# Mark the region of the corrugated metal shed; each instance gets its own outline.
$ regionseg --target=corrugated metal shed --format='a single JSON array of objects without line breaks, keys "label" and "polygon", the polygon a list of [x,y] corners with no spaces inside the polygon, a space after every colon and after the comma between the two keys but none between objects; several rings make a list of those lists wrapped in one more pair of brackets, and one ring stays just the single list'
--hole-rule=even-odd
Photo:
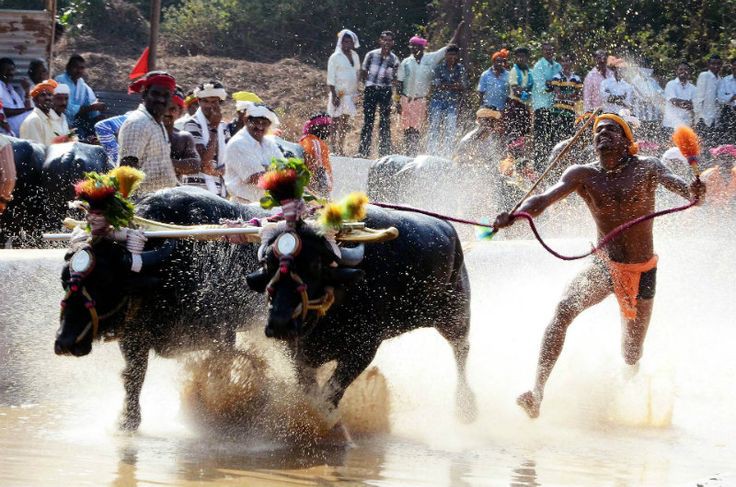
[{"label": "corrugated metal shed", "polygon": [[10,57],[16,63],[16,81],[25,76],[31,59],[40,58],[49,61],[51,54],[52,38],[54,22],[52,13],[48,10],[0,10],[0,57]]}]

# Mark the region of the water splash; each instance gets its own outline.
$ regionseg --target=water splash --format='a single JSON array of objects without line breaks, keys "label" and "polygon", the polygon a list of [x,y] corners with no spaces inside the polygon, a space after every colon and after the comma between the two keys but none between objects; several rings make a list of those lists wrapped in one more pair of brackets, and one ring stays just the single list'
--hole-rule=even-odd
[{"label": "water splash", "polygon": [[[253,346],[231,352],[206,352],[187,357],[184,369],[185,379],[181,395],[183,411],[191,426],[201,433],[222,435],[228,437],[242,437],[266,439],[276,439],[290,443],[308,443],[324,440],[334,434],[333,429],[338,421],[342,421],[352,435],[372,435],[389,432],[390,403],[386,380],[376,366],[368,369],[349,387],[337,411],[332,411],[316,397],[305,392],[299,384],[292,366],[285,367],[279,360],[271,360],[273,351],[267,354]],[[323,384],[335,367],[325,366],[318,372],[318,383]]]}]

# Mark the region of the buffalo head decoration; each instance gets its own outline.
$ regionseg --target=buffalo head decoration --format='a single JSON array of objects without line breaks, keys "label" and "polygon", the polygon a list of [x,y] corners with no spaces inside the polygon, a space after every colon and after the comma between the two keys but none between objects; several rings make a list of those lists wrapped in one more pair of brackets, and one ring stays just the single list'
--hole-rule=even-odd
[{"label": "buffalo head decoration", "polygon": [[66,255],[61,280],[65,294],[61,302],[60,324],[56,337],[54,348],[56,354],[83,356],[90,353],[93,340],[112,332],[121,323],[131,295],[144,291],[158,280],[146,271],[158,266],[170,256],[175,247],[175,241],[167,240],[158,248],[135,255],[126,250],[125,245],[106,238],[95,238],[73,245]]},{"label": "buffalo head decoration", "polygon": [[350,248],[337,246],[305,224],[299,224],[295,227],[282,228],[271,237],[265,235],[259,253],[261,268],[247,276],[247,283],[252,290],[260,293],[267,292],[269,304],[268,319],[265,330],[266,336],[282,339],[298,338],[309,333],[320,317],[326,314],[343,288],[362,279],[363,271],[357,267],[363,259],[364,249],[363,244]]}]

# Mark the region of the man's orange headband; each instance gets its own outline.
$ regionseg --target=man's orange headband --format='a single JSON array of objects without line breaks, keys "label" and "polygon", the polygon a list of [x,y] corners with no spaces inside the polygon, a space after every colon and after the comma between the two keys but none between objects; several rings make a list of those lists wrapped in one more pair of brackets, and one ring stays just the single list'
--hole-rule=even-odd
[{"label": "man's orange headband", "polygon": [[492,57],[492,61],[494,61],[498,58],[508,59],[509,55],[509,51],[506,49],[501,49],[493,54]]},{"label": "man's orange headband", "polygon": [[55,80],[49,79],[37,84],[30,92],[30,96],[33,98],[44,92],[53,93],[58,84]]},{"label": "man's orange headband", "polygon": [[594,133],[601,120],[611,120],[621,127],[626,137],[630,142],[628,150],[629,155],[634,155],[638,153],[639,148],[634,138],[632,129],[624,119],[617,115],[610,113],[605,113],[596,117],[593,128]]}]

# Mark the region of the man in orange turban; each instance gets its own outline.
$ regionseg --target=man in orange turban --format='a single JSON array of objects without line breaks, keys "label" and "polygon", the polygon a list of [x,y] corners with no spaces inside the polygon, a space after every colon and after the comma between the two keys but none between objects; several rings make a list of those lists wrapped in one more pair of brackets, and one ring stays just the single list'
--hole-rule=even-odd
[{"label": "man in orange turban", "polygon": [[507,49],[502,49],[492,54],[492,66],[481,74],[477,88],[481,101],[481,108],[489,108],[498,111],[504,111],[508,95],[509,85],[509,74],[507,68],[507,62],[509,53]]},{"label": "man in orange turban", "polygon": [[[656,284],[657,257],[653,247],[653,226],[651,221],[629,228],[613,240],[602,250],[594,255],[586,268],[574,278],[557,306],[554,317],[546,329],[539,357],[535,386],[518,397],[517,402],[531,418],[539,416],[545,386],[553,368],[562,351],[567,329],[581,312],[597,304],[613,293],[618,300],[622,318],[622,354],[625,362],[635,371],[643,351],[643,346],[651,316]],[[541,194],[527,199],[518,210],[536,217],[553,204],[573,193],[577,194],[585,201],[597,227],[597,234],[600,239],[620,225],[651,213],[655,207],[655,197],[659,185],[687,199],[698,197],[702,203],[706,188],[698,179],[689,185],[665,166],[658,159],[638,156],[631,127],[621,118],[610,113],[596,118],[593,143],[598,159],[592,163],[571,166],[562,175],[559,182]],[[514,216],[503,212],[496,218],[495,227],[501,228],[513,224]]]},{"label": "man in orange turban", "polygon": [[31,114],[22,123],[20,129],[20,138],[28,140],[45,145],[67,141],[69,136],[69,129],[65,119],[54,110],[54,92],[58,84],[53,78],[37,83],[30,93],[35,106]]}]

